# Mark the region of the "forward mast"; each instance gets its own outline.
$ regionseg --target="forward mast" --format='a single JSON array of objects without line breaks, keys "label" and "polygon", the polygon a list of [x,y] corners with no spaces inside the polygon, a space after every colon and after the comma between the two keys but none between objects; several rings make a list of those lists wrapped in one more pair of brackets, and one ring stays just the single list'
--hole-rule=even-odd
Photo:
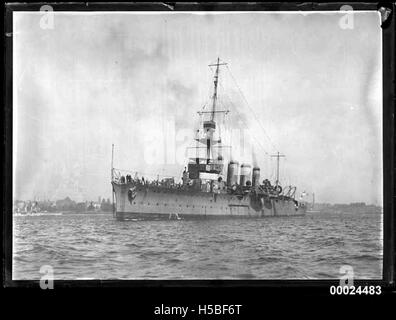
[{"label": "forward mast", "polygon": [[[203,130],[203,135],[199,136],[200,129],[197,132],[197,136],[194,140],[198,142],[196,148],[197,150],[195,158],[190,158],[190,162],[188,165],[188,171],[191,179],[196,179],[200,178],[200,173],[215,174],[211,177],[214,178],[223,172],[223,159],[221,149],[227,147],[222,145],[221,135],[215,138],[215,134],[217,126],[216,121],[216,115],[220,113],[224,114],[228,114],[230,110],[217,110],[218,90],[220,67],[228,64],[224,62],[221,62],[218,57],[216,64],[210,64],[209,67],[216,67],[213,80],[213,91],[211,107],[211,111],[206,111],[202,110],[197,112],[201,116],[209,115],[208,119],[204,120],[202,128]],[[206,151],[206,157],[200,159],[198,149],[200,149],[199,143],[203,144]],[[213,150],[215,148],[220,150],[216,159]]]}]

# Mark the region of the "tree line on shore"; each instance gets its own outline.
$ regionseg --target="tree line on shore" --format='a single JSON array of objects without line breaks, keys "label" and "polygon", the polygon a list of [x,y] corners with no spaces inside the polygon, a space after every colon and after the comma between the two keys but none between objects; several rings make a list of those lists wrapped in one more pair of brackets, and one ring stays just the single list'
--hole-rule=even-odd
[{"label": "tree line on shore", "polygon": [[54,201],[46,200],[26,200],[28,201],[20,200],[15,200],[13,208],[15,213],[34,212],[62,212],[66,211],[75,212],[112,212],[112,204],[109,199],[105,200],[104,198],[100,201],[95,202],[93,201],[77,202],[68,197],[64,199]]}]

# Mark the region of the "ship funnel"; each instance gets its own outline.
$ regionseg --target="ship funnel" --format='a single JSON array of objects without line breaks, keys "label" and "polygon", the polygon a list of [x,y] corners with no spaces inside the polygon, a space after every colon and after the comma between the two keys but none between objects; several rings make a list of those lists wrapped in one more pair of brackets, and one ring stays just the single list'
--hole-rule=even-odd
[{"label": "ship funnel", "polygon": [[239,163],[235,161],[230,161],[228,165],[227,178],[227,186],[230,187],[237,184],[238,182],[238,171]]},{"label": "ship funnel", "polygon": [[240,181],[240,185],[242,186],[246,186],[246,182],[251,180],[251,166],[248,164],[242,164],[241,166]]},{"label": "ship funnel", "polygon": [[260,184],[260,168],[258,167],[254,167],[253,170],[252,183],[253,187],[258,187]]}]

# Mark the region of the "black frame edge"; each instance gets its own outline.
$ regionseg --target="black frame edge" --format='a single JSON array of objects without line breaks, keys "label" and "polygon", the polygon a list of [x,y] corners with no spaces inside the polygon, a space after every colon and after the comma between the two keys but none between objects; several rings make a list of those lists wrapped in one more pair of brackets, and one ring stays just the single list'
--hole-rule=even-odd
[{"label": "black frame edge", "polygon": [[[3,134],[3,145],[7,151],[3,153],[3,179],[4,183],[3,196],[3,274],[3,287],[22,287],[39,288],[39,281],[20,281],[12,280],[12,248],[13,244],[12,227],[12,150],[13,78],[12,74],[13,58],[13,11],[39,11],[42,5],[52,5],[55,11],[125,11],[129,10],[138,11],[215,11],[220,9],[224,11],[262,11],[277,10],[291,11],[296,10],[307,11],[324,10],[337,11],[344,4],[353,6],[354,10],[377,10],[381,4],[377,3],[332,2],[328,3],[221,3],[177,3],[166,5],[160,2],[154,3],[87,3],[11,3],[5,4],[4,17],[4,62],[5,68],[3,89],[4,93],[4,106],[3,110],[5,122]],[[355,280],[355,284],[366,285],[372,285],[377,284],[394,291],[395,262],[396,258],[395,247],[395,235],[396,229],[394,213],[395,186],[394,181],[395,164],[394,159],[395,93],[395,7],[395,2],[386,5],[392,10],[393,16],[389,26],[382,29],[383,87],[383,206],[384,210],[383,217],[383,278],[379,280]],[[332,285],[338,285],[338,279],[330,280],[186,280],[160,280],[73,280],[69,281],[59,280],[54,281],[57,288],[83,287],[186,287],[242,287],[246,286],[257,287],[292,287],[327,288]]]}]

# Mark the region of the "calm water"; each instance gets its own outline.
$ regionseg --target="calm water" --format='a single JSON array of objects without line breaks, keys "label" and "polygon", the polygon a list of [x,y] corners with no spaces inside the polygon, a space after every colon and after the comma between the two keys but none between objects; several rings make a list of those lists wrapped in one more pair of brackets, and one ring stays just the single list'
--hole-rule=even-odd
[{"label": "calm water", "polygon": [[80,215],[76,214],[65,214],[61,216],[42,216],[14,217],[14,236],[13,279],[39,279],[43,275],[39,272],[41,265],[52,265],[56,279],[211,279],[215,278],[228,279],[294,279],[339,278],[339,268],[343,265],[353,266],[356,278],[382,278],[382,215],[374,214],[310,214],[302,217],[278,217],[249,220],[155,221],[116,221],[111,215],[99,214]]}]

